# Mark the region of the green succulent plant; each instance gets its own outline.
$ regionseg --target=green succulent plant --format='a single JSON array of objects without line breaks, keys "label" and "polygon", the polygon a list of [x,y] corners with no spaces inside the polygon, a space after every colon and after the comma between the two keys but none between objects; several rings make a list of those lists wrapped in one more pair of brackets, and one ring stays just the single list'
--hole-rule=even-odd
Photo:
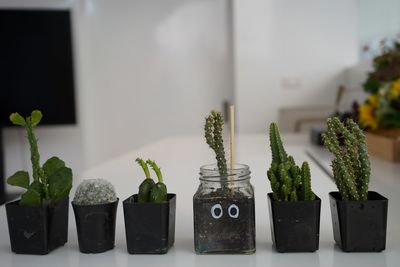
[{"label": "green succulent plant", "polygon": [[[336,117],[327,119],[327,127],[328,131],[322,137],[324,145],[335,157],[332,162],[332,166],[334,178],[336,184],[343,200],[367,200],[368,196],[368,187],[371,171],[369,157],[364,134],[356,122],[350,119],[344,123]],[[339,139],[343,139],[343,145],[340,144]]]},{"label": "green succulent plant", "polygon": [[277,127],[276,123],[271,123],[269,128],[270,144],[272,155],[272,161],[271,166],[267,173],[273,193],[273,199],[277,201],[287,201],[310,200],[314,200],[315,196],[311,189],[311,175],[309,166],[307,162],[303,162],[301,168],[297,166],[292,156],[288,156],[283,146],[278,127]]},{"label": "green succulent plant", "polygon": [[53,204],[63,200],[68,197],[72,186],[72,170],[65,165],[65,162],[57,157],[52,157],[45,162],[41,167],[40,162],[40,156],[38,148],[37,139],[34,133],[34,129],[40,122],[42,118],[42,113],[38,110],[34,110],[29,117],[23,118],[19,113],[12,113],[10,116],[10,121],[14,124],[25,128],[30,146],[30,150],[32,167],[32,173],[33,181],[30,183],[29,173],[26,171],[18,171],[7,179],[7,183],[14,186],[18,186],[27,190],[22,195],[19,204],[27,206],[37,206],[42,203]]},{"label": "green succulent plant", "polygon": [[222,176],[227,176],[227,166],[223,141],[222,134],[224,122],[224,118],[220,112],[212,111],[206,119],[204,128],[206,141],[212,150],[213,149],[216,155],[216,158],[219,171]]},{"label": "green succulent plant", "polygon": [[[160,169],[157,164],[153,161],[149,159],[145,162],[142,158],[137,158],[136,161],[142,168],[144,172],[146,177],[139,187],[138,198],[138,202],[143,203],[159,203],[167,201],[167,188],[163,181],[163,177]],[[148,166],[150,166],[156,174],[158,181],[156,184],[152,178],[151,178]]]}]

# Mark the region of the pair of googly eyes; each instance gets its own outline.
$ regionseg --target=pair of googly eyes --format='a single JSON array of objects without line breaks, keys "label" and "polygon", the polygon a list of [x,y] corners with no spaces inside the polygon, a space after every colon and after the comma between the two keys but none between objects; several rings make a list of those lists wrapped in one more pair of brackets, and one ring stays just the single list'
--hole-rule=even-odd
[{"label": "pair of googly eyes", "polygon": [[[212,206],[211,210],[211,214],[214,219],[218,219],[222,217],[223,215],[223,210],[221,205],[220,204],[216,204]],[[228,209],[228,213],[229,217],[234,218],[238,218],[239,216],[239,207],[235,204],[231,204]]]}]

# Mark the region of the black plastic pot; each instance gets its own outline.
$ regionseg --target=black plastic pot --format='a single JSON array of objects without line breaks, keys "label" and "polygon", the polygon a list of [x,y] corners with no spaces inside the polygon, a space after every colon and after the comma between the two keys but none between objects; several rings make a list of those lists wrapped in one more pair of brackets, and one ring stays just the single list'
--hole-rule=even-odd
[{"label": "black plastic pot", "polygon": [[95,205],[78,205],[72,202],[73,209],[74,211],[78,236],[79,248],[82,253],[100,253],[114,248],[115,240],[115,236],[116,216],[119,198],[115,202]]},{"label": "black plastic pot", "polygon": [[377,252],[385,250],[386,238],[388,200],[388,199],[378,193],[373,191],[368,191],[368,200],[362,201],[346,201],[342,200],[339,192],[329,192],[333,229],[334,239],[337,245],[345,252]]},{"label": "black plastic pot", "polygon": [[321,201],[319,197],[312,201],[300,201],[292,202],[276,201],[272,199],[272,193],[268,193],[268,197],[271,233],[274,246],[278,252],[313,252],[319,249],[320,210],[321,206]]},{"label": "black plastic pot", "polygon": [[19,200],[6,204],[6,209],[9,232],[11,246],[11,250],[18,254],[33,254],[42,255],[47,254],[54,249],[63,245],[67,242],[68,234],[68,218],[69,198],[66,199],[56,204],[43,205],[35,207],[19,205]]},{"label": "black plastic pot", "polygon": [[164,203],[139,203],[137,194],[134,195],[123,201],[126,235],[128,253],[133,254],[165,254],[174,243],[175,239],[175,225],[176,203],[176,194],[168,194],[168,201]]}]

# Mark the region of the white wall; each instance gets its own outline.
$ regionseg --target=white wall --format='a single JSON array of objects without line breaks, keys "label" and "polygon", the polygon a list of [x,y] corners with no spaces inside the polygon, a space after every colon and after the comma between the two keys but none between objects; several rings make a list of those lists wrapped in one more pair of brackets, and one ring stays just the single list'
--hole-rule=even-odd
[{"label": "white wall", "polygon": [[234,0],[235,53],[235,96],[238,112],[238,124],[240,132],[265,132],[267,128],[267,123],[277,120],[278,109],[285,106],[318,105],[328,105],[333,104],[337,86],[345,79],[343,72],[346,67],[354,64],[358,61],[357,0],[305,0],[301,1],[281,0],[254,0],[248,1]]},{"label": "white wall", "polygon": [[[390,44],[394,39],[398,39],[400,36],[400,0],[358,0],[359,12],[359,31],[360,45],[359,43],[360,56],[363,58],[369,59],[375,55],[381,53],[381,44],[382,38],[386,40],[387,44]],[[365,52],[361,48],[368,45],[369,50]]]},{"label": "white wall", "polygon": [[91,99],[86,102],[86,119],[84,123],[84,141],[88,151],[87,158],[89,166],[130,150],[144,143],[148,143],[163,137],[176,134],[197,133],[201,131],[203,118],[211,108],[221,109],[223,99],[232,99],[233,95],[227,27],[227,1],[204,0],[132,1],[118,1],[98,0],[89,2],[87,8],[91,58],[92,62],[90,76],[92,78]]},{"label": "white wall", "polygon": [[[55,154],[65,159],[78,175],[80,170],[109,159],[142,145],[167,136],[179,134],[196,133],[202,131],[203,118],[210,109],[221,109],[223,100],[233,100],[233,84],[229,27],[229,0],[145,0],[121,0],[115,1],[101,0],[9,0],[0,2],[0,7],[69,8],[73,10],[75,61],[79,124],[75,126],[38,128],[39,143],[43,160],[49,155]],[[20,169],[30,169],[28,149],[23,132],[16,129],[6,129],[4,136],[6,159],[6,175]]]}]

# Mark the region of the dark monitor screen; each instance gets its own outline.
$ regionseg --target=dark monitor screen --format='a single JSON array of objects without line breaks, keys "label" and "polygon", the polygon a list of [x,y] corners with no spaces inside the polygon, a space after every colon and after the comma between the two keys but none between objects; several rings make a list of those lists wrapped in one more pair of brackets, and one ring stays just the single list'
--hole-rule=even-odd
[{"label": "dark monitor screen", "polygon": [[33,109],[40,109],[44,115],[41,124],[76,124],[76,119],[73,68],[73,61],[70,10],[20,10],[0,9],[0,126],[10,125],[9,116],[11,112],[18,112],[26,117]]}]

